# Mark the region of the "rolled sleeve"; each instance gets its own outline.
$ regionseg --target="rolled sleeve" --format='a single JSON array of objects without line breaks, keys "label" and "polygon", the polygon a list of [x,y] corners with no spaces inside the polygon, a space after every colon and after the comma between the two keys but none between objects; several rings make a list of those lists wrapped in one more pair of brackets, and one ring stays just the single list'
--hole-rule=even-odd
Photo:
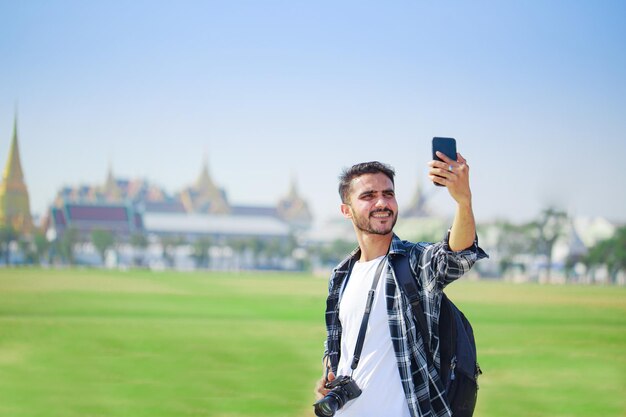
[{"label": "rolled sleeve", "polygon": [[437,287],[442,288],[461,277],[464,274],[469,271],[476,261],[481,259],[489,257],[478,244],[478,238],[476,236],[472,245],[464,250],[458,251],[450,250],[449,241],[450,230],[448,230],[443,240],[436,243],[422,243],[418,244],[420,254],[415,267],[417,272],[418,267],[421,271],[415,276],[420,276],[425,290],[433,290]]},{"label": "rolled sleeve", "polygon": [[470,270],[476,261],[488,257],[486,253],[478,244],[478,238],[475,234],[475,238],[471,246],[460,251],[455,251],[451,250],[449,244],[450,230],[449,228],[441,244],[440,252],[438,255],[439,261],[437,267],[437,282],[444,287],[459,278]]}]

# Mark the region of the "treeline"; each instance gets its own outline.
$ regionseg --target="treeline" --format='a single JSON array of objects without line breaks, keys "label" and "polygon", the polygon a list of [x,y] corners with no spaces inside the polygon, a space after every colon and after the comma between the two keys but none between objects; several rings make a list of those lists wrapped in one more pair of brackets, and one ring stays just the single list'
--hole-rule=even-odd
[{"label": "treeline", "polygon": [[279,267],[279,259],[294,258],[299,270],[307,267],[302,249],[293,235],[283,238],[236,237],[225,239],[214,240],[207,236],[190,238],[180,235],[147,235],[143,233],[137,233],[125,238],[120,238],[109,230],[95,229],[88,235],[81,235],[77,229],[69,226],[60,237],[44,235],[41,231],[27,235],[17,233],[11,226],[1,226],[0,231],[0,258],[4,264],[8,265],[13,263],[34,265],[47,264],[81,265],[80,254],[84,255],[86,245],[91,245],[99,257],[99,264],[105,264],[107,255],[125,251],[130,253],[130,266],[139,267],[148,267],[149,252],[154,255],[154,249],[158,248],[158,256],[163,262],[165,267],[175,267],[177,249],[184,248],[186,253],[192,259],[196,268],[209,268],[213,258],[222,257],[227,253],[240,258],[246,257],[248,267]]},{"label": "treeline", "polygon": [[589,282],[593,282],[597,272],[601,270],[605,271],[611,282],[616,283],[620,273],[626,273],[626,226],[622,226],[616,229],[612,236],[598,241],[591,247],[585,247],[582,241],[576,241],[572,235],[572,221],[565,212],[554,208],[549,208],[543,210],[535,220],[519,224],[502,221],[493,225],[497,236],[493,248],[497,255],[499,272],[502,277],[511,269],[520,268],[524,273],[530,264],[540,264],[547,280],[550,280],[554,265],[555,245],[570,238],[568,251],[560,265],[567,281],[581,274],[587,277]]}]

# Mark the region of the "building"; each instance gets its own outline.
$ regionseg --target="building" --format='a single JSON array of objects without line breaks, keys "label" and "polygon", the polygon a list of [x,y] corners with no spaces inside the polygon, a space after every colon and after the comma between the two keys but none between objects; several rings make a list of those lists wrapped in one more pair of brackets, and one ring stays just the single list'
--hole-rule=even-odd
[{"label": "building", "polygon": [[13,134],[10,149],[0,185],[0,225],[6,226],[10,226],[16,231],[21,234],[29,234],[33,232],[34,228],[30,210],[30,204],[28,191],[25,182],[20,157],[17,128],[17,117],[15,117]]},{"label": "building", "polygon": [[51,207],[50,212],[50,218],[48,224],[48,236],[61,238],[68,228],[73,227],[78,233],[79,239],[85,241],[90,239],[91,233],[95,230],[104,230],[109,232],[119,241],[126,241],[134,234],[144,232],[142,215],[134,210],[133,205],[113,204],[85,204],[67,202],[60,207]]},{"label": "building", "polygon": [[209,172],[208,163],[205,159],[197,179],[191,184],[172,194],[144,179],[129,180],[116,178],[110,165],[104,184],[98,185],[83,185],[64,187],[58,192],[46,220],[46,226],[57,239],[70,227],[74,227],[85,238],[96,228],[112,231],[120,241],[127,241],[132,234],[139,233],[160,237],[178,237],[188,241],[193,241],[201,237],[207,237],[216,242],[223,242],[233,238],[288,239],[291,234],[309,229],[313,219],[307,203],[300,195],[294,179],[287,194],[273,206],[232,205],[228,200],[227,193],[214,182]]}]

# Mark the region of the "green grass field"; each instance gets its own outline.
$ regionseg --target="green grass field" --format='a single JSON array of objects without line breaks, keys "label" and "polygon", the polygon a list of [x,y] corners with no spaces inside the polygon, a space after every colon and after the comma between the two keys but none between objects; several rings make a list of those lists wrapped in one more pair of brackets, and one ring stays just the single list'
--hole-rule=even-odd
[{"label": "green grass field", "polygon": [[[311,416],[314,384],[319,375],[324,331],[323,320],[326,280],[305,275],[278,274],[160,273],[134,271],[0,269],[0,417],[37,417],[42,416],[84,417],[282,416],[299,417]],[[610,287],[518,285],[488,282],[457,282],[447,291],[474,324],[482,369],[477,417],[581,416],[625,417],[626,413],[626,289]]]}]

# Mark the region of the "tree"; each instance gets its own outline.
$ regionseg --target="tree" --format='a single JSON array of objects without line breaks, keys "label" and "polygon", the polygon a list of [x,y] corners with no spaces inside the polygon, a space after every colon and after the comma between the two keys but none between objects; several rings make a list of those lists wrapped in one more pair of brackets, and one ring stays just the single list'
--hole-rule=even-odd
[{"label": "tree", "polygon": [[108,249],[112,247],[115,242],[114,238],[111,232],[105,230],[99,229],[94,229],[91,233],[91,240],[99,254],[103,263],[105,262],[106,253]]},{"label": "tree", "polygon": [[185,241],[184,237],[180,236],[172,236],[170,235],[161,237],[162,255],[168,267],[173,267],[174,265],[175,256],[174,252],[177,246],[182,245]]},{"label": "tree", "polygon": [[593,269],[598,266],[602,265],[606,266],[612,283],[616,283],[618,273],[622,271],[626,272],[626,225],[617,230],[611,238],[597,242],[589,251],[584,260],[584,262],[589,269]]},{"label": "tree", "polygon": [[60,241],[59,248],[61,255],[65,261],[72,265],[76,264],[75,255],[75,246],[79,240],[79,235],[78,231],[75,227],[71,226],[66,229],[62,236]]},{"label": "tree", "polygon": [[17,240],[18,235],[15,229],[10,225],[2,225],[0,228],[0,255],[4,255],[5,264],[8,265],[10,264],[10,247],[12,242]]},{"label": "tree", "polygon": [[516,265],[516,259],[519,255],[531,253],[533,244],[533,230],[536,226],[531,223],[526,223],[518,225],[504,221],[497,224],[499,230],[497,242],[496,244],[500,259],[499,272],[502,276],[507,273],[508,269]]},{"label": "tree", "polygon": [[23,263],[31,265],[37,263],[37,258],[35,250],[33,241],[30,236],[21,236],[17,241],[19,249],[23,257]]},{"label": "tree", "polygon": [[265,248],[267,244],[264,240],[259,237],[254,237],[249,240],[249,247],[252,253],[253,257],[254,266],[255,268],[259,267],[260,261],[260,256],[265,252]]},{"label": "tree", "polygon": [[566,228],[568,218],[566,213],[555,208],[551,207],[542,211],[538,220],[533,223],[537,233],[536,244],[536,248],[537,254],[544,255],[547,263],[546,267],[547,279],[550,280],[552,264],[552,254],[554,245],[559,238],[564,235]]},{"label": "tree", "polygon": [[49,251],[51,244],[46,237],[44,233],[40,232],[35,232],[33,237],[33,241],[35,249],[36,262],[39,264]]},{"label": "tree", "polygon": [[142,266],[144,261],[145,254],[145,250],[149,244],[147,237],[142,233],[136,233],[131,236],[130,241],[131,246],[139,253],[133,253],[133,263],[137,266]]},{"label": "tree", "polygon": [[245,240],[241,238],[230,238],[227,244],[234,252],[236,256],[236,264],[237,268],[242,267],[243,258],[247,247],[247,244]]},{"label": "tree", "polygon": [[197,268],[208,268],[210,258],[209,253],[209,249],[211,245],[211,241],[210,237],[206,236],[202,236],[195,241],[193,245],[193,250],[192,257],[194,261]]},{"label": "tree", "polygon": [[334,266],[355,249],[359,245],[354,241],[337,239],[329,244],[323,244],[315,249],[316,254],[321,264],[327,266]]}]

